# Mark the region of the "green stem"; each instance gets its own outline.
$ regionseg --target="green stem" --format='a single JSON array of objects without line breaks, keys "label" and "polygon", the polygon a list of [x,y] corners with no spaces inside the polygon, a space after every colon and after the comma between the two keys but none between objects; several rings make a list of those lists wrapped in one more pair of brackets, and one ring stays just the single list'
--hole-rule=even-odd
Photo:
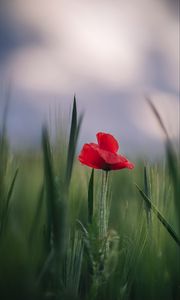
[{"label": "green stem", "polygon": [[100,240],[102,240],[107,236],[108,226],[108,215],[107,208],[108,204],[107,203],[108,185],[108,174],[107,170],[105,173],[103,170],[102,177],[102,188],[101,193],[98,210],[99,218],[98,217],[99,223],[99,236]]}]

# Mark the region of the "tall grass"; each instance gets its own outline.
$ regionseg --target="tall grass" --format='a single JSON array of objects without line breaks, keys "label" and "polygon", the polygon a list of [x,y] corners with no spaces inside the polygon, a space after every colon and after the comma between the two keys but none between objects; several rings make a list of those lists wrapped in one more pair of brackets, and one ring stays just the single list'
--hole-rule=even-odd
[{"label": "tall grass", "polygon": [[[43,300],[47,299],[128,300],[157,300],[161,299],[174,300],[180,298],[180,267],[179,227],[180,221],[179,198],[179,179],[178,154],[174,148],[161,117],[153,103],[149,101],[150,106],[157,118],[166,138],[166,157],[161,161],[145,165],[140,160],[136,162],[136,168],[132,171],[125,170],[117,172],[110,172],[109,178],[101,171],[89,170],[78,163],[76,157],[77,143],[83,116],[79,116],[75,97],[74,96],[67,143],[63,142],[63,152],[57,148],[51,138],[50,131],[46,123],[42,128],[42,151],[35,153],[13,154],[10,149],[6,129],[7,110],[5,110],[0,132],[0,299],[31,299]],[[61,144],[61,137],[57,136],[58,140]]]}]

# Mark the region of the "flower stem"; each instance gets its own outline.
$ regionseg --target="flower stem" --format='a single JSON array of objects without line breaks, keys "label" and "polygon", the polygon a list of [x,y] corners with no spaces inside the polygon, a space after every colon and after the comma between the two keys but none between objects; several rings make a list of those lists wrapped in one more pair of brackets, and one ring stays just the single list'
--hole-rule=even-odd
[{"label": "flower stem", "polygon": [[107,212],[108,206],[107,200],[108,192],[108,181],[109,176],[108,175],[108,171],[104,172],[103,170],[102,177],[102,187],[99,204],[98,210],[99,214],[99,236],[100,240],[104,240],[102,239],[106,238],[108,229],[108,210]]}]

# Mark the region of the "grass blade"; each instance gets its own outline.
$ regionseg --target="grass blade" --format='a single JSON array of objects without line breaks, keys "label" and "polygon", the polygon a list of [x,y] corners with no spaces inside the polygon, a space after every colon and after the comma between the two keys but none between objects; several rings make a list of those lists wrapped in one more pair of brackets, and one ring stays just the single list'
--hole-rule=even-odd
[{"label": "grass blade", "polygon": [[15,184],[16,179],[18,174],[18,170],[19,172],[18,168],[17,168],[14,175],[10,186],[9,189],[7,196],[6,203],[6,212],[8,212],[9,205],[10,199],[11,199]]},{"label": "grass blade", "polygon": [[70,232],[68,246],[69,244],[68,250],[66,254],[65,263],[64,277],[65,293],[70,296],[75,295],[76,298],[78,295],[79,290],[80,280],[82,265],[83,258],[84,244],[81,232],[75,231],[71,237],[71,233]]},{"label": "grass blade", "polygon": [[[144,166],[144,190],[145,196],[146,194],[149,198],[150,196],[149,184],[148,179],[147,168],[148,167]],[[146,213],[147,219],[147,224],[149,225],[151,221],[151,205],[146,202],[144,202],[145,206]]]},{"label": "grass blade", "polygon": [[[58,286],[59,278],[60,274],[65,251],[66,242],[67,238],[66,217],[66,203],[65,192],[62,186],[60,191],[58,184],[55,180],[55,175],[53,165],[53,159],[51,151],[50,142],[48,131],[44,126],[42,134],[42,140],[44,159],[45,186],[46,192],[47,203],[48,223],[47,233],[48,245],[48,255],[43,266],[42,270],[47,270],[47,266],[50,267],[50,262],[52,261],[52,257],[51,259],[48,258],[54,256],[53,262],[54,264],[54,271],[53,280],[56,287]],[[41,272],[44,274],[44,271]]]},{"label": "grass blade", "polygon": [[33,239],[34,233],[35,231],[36,233],[36,231],[40,217],[41,212],[44,198],[44,185],[43,185],[38,196],[37,207],[33,222],[31,228],[29,236],[29,245],[31,245]]},{"label": "grass blade", "polygon": [[77,124],[77,112],[76,97],[74,96],[73,106],[72,113],[71,125],[70,132],[69,142],[68,149],[67,161],[66,178],[66,182],[67,186],[69,185],[71,177],[72,170],[74,157],[75,153],[76,142]]},{"label": "grass blade", "polygon": [[74,95],[74,97],[71,122],[70,133],[68,148],[67,162],[66,173],[66,187],[67,189],[70,183],[72,173],[73,165],[75,154],[79,133],[81,126],[83,118],[83,115],[81,114],[78,121],[77,116],[77,109],[76,98]]},{"label": "grass blade", "polygon": [[2,220],[2,225],[1,223],[2,228],[5,228],[6,225],[8,220],[9,212],[9,205],[13,192],[15,184],[16,179],[18,174],[18,169],[16,169],[16,170],[11,183],[8,191],[7,196],[4,207],[3,211]]},{"label": "grass blade", "polygon": [[89,181],[88,192],[88,221],[91,225],[92,223],[93,215],[93,211],[94,195],[94,169],[92,169],[91,176]]},{"label": "grass blade", "polygon": [[64,242],[64,226],[65,212],[65,208],[63,196],[64,196],[63,191],[62,192],[61,196],[61,200],[58,192],[58,188],[55,183],[55,176],[53,168],[53,162],[52,157],[48,132],[46,127],[44,127],[43,130],[42,141],[43,143],[44,161],[45,180],[47,192],[47,206],[49,225],[48,223],[49,241],[50,243],[51,239],[51,229],[53,232],[53,240],[54,246],[57,251],[59,256],[61,254]]},{"label": "grass blade", "polygon": [[152,101],[148,98],[146,98],[147,101],[150,107],[157,119],[162,130],[167,138],[169,138],[169,136],[166,128],[160,115],[158,111]]},{"label": "grass blade", "polygon": [[141,188],[137,185],[136,186],[145,202],[150,206],[152,211],[153,211],[161,223],[165,228],[177,244],[179,247],[180,245],[180,238],[179,238],[174,230],[162,215],[151,201],[145,194]]},{"label": "grass blade", "polygon": [[179,161],[175,151],[172,143],[170,139],[167,131],[163,121],[158,111],[155,106],[150,99],[147,99],[148,103],[150,106],[159,123],[160,126],[166,137],[166,156],[170,173],[171,178],[172,180],[174,192],[174,201],[176,209],[178,219],[179,227],[179,235],[180,233],[180,200],[179,202],[180,196],[180,187],[179,182],[180,178],[179,167]]},{"label": "grass blade", "polygon": [[42,141],[44,160],[44,168],[45,180],[45,184],[47,195],[47,203],[48,223],[48,229],[47,227],[48,235],[48,240],[50,244],[51,234],[52,225],[54,227],[53,230],[56,235],[56,227],[54,223],[53,225],[53,214],[55,210],[54,203],[55,205],[55,187],[53,170],[51,153],[49,137],[48,131],[46,127],[44,127],[42,133]]}]

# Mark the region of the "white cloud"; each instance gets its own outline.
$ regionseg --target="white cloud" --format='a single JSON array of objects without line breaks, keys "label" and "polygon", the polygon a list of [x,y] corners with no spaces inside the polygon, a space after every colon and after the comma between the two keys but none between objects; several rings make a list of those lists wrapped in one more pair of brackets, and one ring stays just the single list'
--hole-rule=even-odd
[{"label": "white cloud", "polygon": [[[178,53],[178,21],[165,4],[164,1],[146,0],[122,1],[61,1],[39,0],[37,6],[37,1],[33,0],[25,3],[23,0],[14,0],[12,7],[12,12],[17,20],[22,22],[32,24],[38,28],[47,39],[47,44],[44,49],[25,48],[17,55],[12,58],[13,72],[15,71],[15,78],[18,78],[18,85],[27,87],[29,85],[29,89],[43,89],[59,90],[63,92],[68,92],[69,88],[76,90],[82,89],[86,86],[88,82],[95,82],[100,85],[104,85],[110,89],[119,89],[129,88],[133,89],[139,86],[148,85],[149,76],[146,63],[149,54],[153,49],[161,55],[169,83],[174,89],[178,89],[177,77],[179,56]],[[27,64],[32,66],[26,77],[22,76]],[[47,74],[54,79],[54,84],[47,84]],[[56,79],[54,74],[59,74],[59,81]],[[33,76],[36,71],[39,78]],[[42,51],[42,60],[40,57],[40,51]]]}]

